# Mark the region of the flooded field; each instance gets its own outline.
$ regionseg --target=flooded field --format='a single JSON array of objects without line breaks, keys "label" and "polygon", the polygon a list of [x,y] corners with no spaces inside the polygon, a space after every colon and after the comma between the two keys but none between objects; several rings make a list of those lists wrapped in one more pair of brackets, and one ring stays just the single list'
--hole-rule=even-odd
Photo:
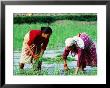
[{"label": "flooded field", "polygon": [[[60,50],[46,50],[43,56],[43,58],[44,58],[48,59],[46,61],[42,61],[42,63],[41,70],[39,71],[35,71],[32,69],[33,65],[31,64],[26,64],[24,68],[25,69],[21,71],[19,68],[19,60],[21,52],[19,51],[14,51],[14,63],[13,61],[14,67],[14,75],[74,75],[74,71],[76,67],[77,62],[77,58],[76,60],[68,61],[67,60],[69,69],[68,71],[64,71],[63,64],[63,60],[61,61],[57,61],[53,59],[57,58],[55,57],[61,54],[62,52],[63,54],[63,49]],[[84,74],[80,74],[79,72],[79,75],[96,75],[97,73],[97,68],[93,67],[95,68],[93,68],[89,66],[88,65],[85,69],[85,70]],[[68,56],[71,57],[71,55]],[[49,60],[52,59],[54,60]]]}]

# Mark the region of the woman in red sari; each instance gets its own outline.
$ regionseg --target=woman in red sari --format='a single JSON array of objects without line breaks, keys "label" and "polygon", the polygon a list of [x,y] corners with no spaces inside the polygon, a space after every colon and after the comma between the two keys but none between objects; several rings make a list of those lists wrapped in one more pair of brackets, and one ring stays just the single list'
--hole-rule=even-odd
[{"label": "woman in red sari", "polygon": [[68,70],[68,68],[66,60],[69,53],[70,51],[72,55],[73,52],[74,55],[78,55],[77,66],[75,70],[75,74],[77,74],[79,69],[83,72],[85,67],[88,65],[91,66],[97,66],[97,58],[96,47],[94,43],[86,33],[81,33],[76,36],[66,39],[65,43],[66,45],[63,55],[64,63],[64,69],[67,70]]},{"label": "woman in red sari", "polygon": [[47,45],[49,41],[50,36],[52,33],[52,29],[49,27],[41,27],[41,30],[32,30],[27,33],[24,38],[22,50],[20,60],[20,64],[19,65],[22,70],[24,68],[24,64],[27,63],[32,63],[33,58],[34,60],[38,60],[41,56],[42,57],[43,54],[46,49]]}]

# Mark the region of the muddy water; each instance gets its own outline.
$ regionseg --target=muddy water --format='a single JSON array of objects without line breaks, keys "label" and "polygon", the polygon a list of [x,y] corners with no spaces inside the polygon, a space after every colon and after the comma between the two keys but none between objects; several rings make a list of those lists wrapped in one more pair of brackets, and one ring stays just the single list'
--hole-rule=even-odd
[{"label": "muddy water", "polygon": [[[62,55],[63,51],[63,49],[59,49],[61,50],[46,50],[43,55],[43,57],[49,58],[53,58],[59,55]],[[14,51],[14,65],[18,65],[20,57],[21,52],[19,51]],[[69,55],[70,57],[72,56],[70,55]]]},{"label": "muddy water", "polygon": [[[54,74],[51,72],[56,72],[53,70],[58,69],[60,70],[60,74],[63,75],[64,75],[64,70],[63,63],[57,64],[59,63],[55,63],[49,64],[45,62],[42,62],[42,67],[41,67],[43,71],[49,70],[47,71],[48,73],[46,74],[50,75]],[[58,56],[56,55],[61,55],[63,52],[63,50],[46,50],[43,56],[44,57],[51,57],[52,58]],[[15,72],[18,68],[19,70],[19,65],[18,67],[19,63],[19,60],[21,52],[19,51],[14,51],[14,70]],[[72,62],[68,62],[68,66],[70,69],[74,69],[76,67],[77,61],[70,61]],[[89,66],[88,66],[85,68],[86,72],[90,73],[92,70],[95,70]],[[28,69],[32,68],[32,65],[30,64],[26,64],[24,68],[24,69]],[[69,56],[71,56],[70,54]]]},{"label": "muddy water", "polygon": [[[49,50],[45,51],[45,52],[43,56],[44,57],[49,57],[53,58],[57,56],[57,55],[61,55],[63,52],[63,50]],[[53,67],[57,68],[56,67],[58,68],[62,68],[63,70],[63,64],[59,64],[59,67],[58,66],[58,64],[55,63],[51,64],[47,64],[44,62],[42,62],[42,68],[55,68]],[[19,51],[14,51],[14,66],[15,66],[19,65],[19,61],[21,52]],[[72,61],[74,62],[69,62],[68,65],[69,67],[73,67],[76,66],[76,61]],[[27,64],[26,63],[25,68],[31,68],[31,65],[29,64]],[[70,55],[69,54],[69,56],[70,56]]]}]

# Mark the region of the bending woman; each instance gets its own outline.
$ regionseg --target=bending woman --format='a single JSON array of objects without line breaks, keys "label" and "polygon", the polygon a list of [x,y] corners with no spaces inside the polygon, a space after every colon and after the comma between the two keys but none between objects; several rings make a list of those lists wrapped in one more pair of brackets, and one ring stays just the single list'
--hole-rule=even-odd
[{"label": "bending woman", "polygon": [[33,58],[34,60],[38,60],[43,54],[46,49],[47,45],[49,41],[50,36],[52,33],[52,29],[49,27],[41,27],[41,30],[32,30],[27,33],[24,37],[23,45],[21,54],[20,63],[19,65],[22,70],[24,68],[24,64],[27,63],[32,63]]},{"label": "bending woman", "polygon": [[95,44],[86,33],[79,33],[78,35],[70,38],[67,38],[65,42],[66,46],[63,54],[64,64],[64,69],[67,70],[68,70],[68,68],[66,60],[69,53],[70,52],[72,53],[70,54],[78,55],[77,66],[75,70],[75,74],[77,74],[79,70],[79,69],[83,72],[85,67],[88,65],[91,66],[97,66],[97,57],[96,48]]}]

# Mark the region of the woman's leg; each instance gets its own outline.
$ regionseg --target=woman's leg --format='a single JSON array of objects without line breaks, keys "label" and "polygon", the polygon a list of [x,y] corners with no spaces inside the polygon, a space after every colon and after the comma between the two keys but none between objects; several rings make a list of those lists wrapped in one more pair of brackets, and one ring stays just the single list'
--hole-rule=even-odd
[{"label": "woman's leg", "polygon": [[83,73],[85,66],[86,68],[86,64],[85,57],[84,56],[80,56],[84,58],[80,58],[77,62],[77,66],[75,70],[75,75],[77,75],[79,70],[82,72],[80,73]]},{"label": "woman's leg", "polygon": [[84,72],[84,67],[86,67],[82,65],[80,68],[81,73],[83,74]]},{"label": "woman's leg", "polygon": [[38,64],[37,69],[40,70],[41,70],[42,62],[42,60],[38,61]]},{"label": "woman's leg", "polygon": [[74,74],[77,75],[79,70],[79,67],[76,67],[75,72]]},{"label": "woman's leg", "polygon": [[79,70],[80,70],[83,75],[84,71],[84,67],[81,65],[80,67],[76,67],[75,71],[75,75],[77,75]]},{"label": "woman's leg", "polygon": [[38,59],[38,60],[33,59],[32,61],[33,69],[36,70],[41,70],[42,62],[43,61]]}]

